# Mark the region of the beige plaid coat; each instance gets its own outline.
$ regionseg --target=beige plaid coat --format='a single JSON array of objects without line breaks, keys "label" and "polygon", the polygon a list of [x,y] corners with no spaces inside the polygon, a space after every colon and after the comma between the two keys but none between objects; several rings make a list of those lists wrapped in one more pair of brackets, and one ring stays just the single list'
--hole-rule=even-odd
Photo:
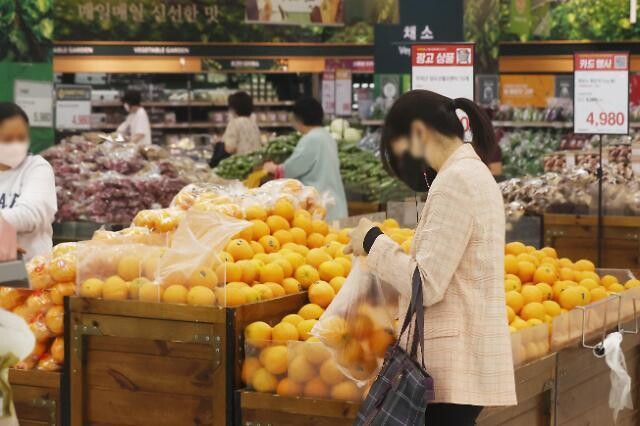
[{"label": "beige plaid coat", "polygon": [[454,152],[440,170],[430,190],[415,236],[410,255],[406,255],[394,241],[383,235],[377,238],[367,258],[367,264],[379,278],[395,287],[401,293],[400,312],[405,315],[411,291],[411,277],[417,265],[422,276],[425,313],[425,365],[435,384],[435,402],[489,406],[504,406],[516,404],[516,398],[511,345],[505,310],[504,287],[504,246],[505,224],[503,201],[499,188],[487,167],[481,161],[470,144],[465,144]]}]

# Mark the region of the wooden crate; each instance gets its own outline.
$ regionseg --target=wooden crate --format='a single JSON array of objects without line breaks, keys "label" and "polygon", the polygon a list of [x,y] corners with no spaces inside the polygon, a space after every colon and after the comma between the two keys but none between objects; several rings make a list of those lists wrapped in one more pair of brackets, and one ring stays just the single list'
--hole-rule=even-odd
[{"label": "wooden crate", "polygon": [[[627,370],[632,380],[632,399],[634,406],[633,410],[626,409],[620,412],[617,423],[613,421],[613,413],[608,404],[610,385],[610,370],[603,359],[595,358],[591,350],[580,347],[575,347],[558,352],[558,365],[555,408],[557,426],[591,425],[596,426],[635,426],[640,424],[639,390],[640,372],[640,335],[624,334],[622,346],[625,355]],[[625,329],[632,331],[635,327],[634,323],[625,324]]]},{"label": "wooden crate", "polygon": [[70,402],[70,421],[71,425],[102,424],[134,425],[149,424],[231,425],[233,417],[233,392],[239,385],[244,326],[254,320],[277,321],[286,314],[297,311],[306,301],[306,294],[302,293],[260,303],[233,308],[198,307],[134,301],[110,301],[70,297],[66,314],[69,318],[70,352],[69,360]]},{"label": "wooden crate", "polygon": [[[545,245],[555,247],[561,257],[567,257],[573,260],[582,259],[588,259],[595,261],[597,257],[597,236],[598,220],[597,216],[586,216],[563,214],[545,214],[543,222]],[[604,216],[603,221],[603,258],[600,267],[609,268],[627,268],[635,270],[640,269],[640,217],[632,216]]]},{"label": "wooden crate", "polygon": [[[248,425],[269,424],[281,426],[307,425],[322,426],[347,426],[352,424],[361,404],[347,402],[317,399],[288,397],[250,391],[238,391],[236,396],[240,407],[237,411],[242,417],[236,420],[236,425]],[[484,409],[478,421],[478,426],[521,426],[551,425],[553,421],[553,394],[556,366],[556,355],[552,354],[516,369],[516,384],[519,404],[513,407]]]},{"label": "wooden crate", "polygon": [[377,202],[350,201],[348,201],[348,210],[349,216],[354,216],[367,214],[379,212],[384,210],[382,206]]},{"label": "wooden crate", "polygon": [[20,426],[39,426],[48,425],[53,426],[62,424],[61,413],[62,409],[61,394],[61,382],[62,374],[58,372],[48,372],[36,370],[27,371],[11,369],[9,373],[9,381],[13,390],[14,404]]}]

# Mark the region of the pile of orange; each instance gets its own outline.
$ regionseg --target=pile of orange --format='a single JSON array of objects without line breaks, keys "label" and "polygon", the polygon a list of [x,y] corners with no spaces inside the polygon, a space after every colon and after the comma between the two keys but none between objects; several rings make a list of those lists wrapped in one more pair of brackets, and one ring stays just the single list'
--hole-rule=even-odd
[{"label": "pile of orange", "polygon": [[640,280],[632,279],[622,283],[613,275],[598,276],[593,262],[583,259],[574,262],[567,258],[558,258],[555,248],[547,247],[537,250],[520,242],[512,242],[505,245],[505,289],[506,315],[512,332],[544,323],[552,324],[553,318],[578,306],[583,306],[608,297],[614,293],[619,293],[640,285]]}]

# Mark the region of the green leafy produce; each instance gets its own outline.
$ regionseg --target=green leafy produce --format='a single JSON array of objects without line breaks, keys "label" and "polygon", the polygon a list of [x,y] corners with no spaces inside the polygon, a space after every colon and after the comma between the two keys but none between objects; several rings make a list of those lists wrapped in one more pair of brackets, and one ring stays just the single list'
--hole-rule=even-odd
[{"label": "green leafy produce", "polygon": [[558,149],[562,136],[559,130],[517,130],[506,134],[500,141],[500,146],[502,150],[503,166],[503,174],[506,178],[519,177],[527,175],[533,176],[544,173],[544,155]]},{"label": "green leafy produce", "polygon": [[4,61],[25,62],[45,62],[49,60],[52,52],[52,41],[53,29],[52,8],[53,0],[0,0],[0,60]]},{"label": "green leafy produce", "polygon": [[629,20],[629,0],[569,0],[564,2],[560,2],[551,12],[552,17],[551,34],[552,38],[560,39],[577,40],[619,41],[623,40],[638,39],[640,35],[640,27],[631,24]]}]

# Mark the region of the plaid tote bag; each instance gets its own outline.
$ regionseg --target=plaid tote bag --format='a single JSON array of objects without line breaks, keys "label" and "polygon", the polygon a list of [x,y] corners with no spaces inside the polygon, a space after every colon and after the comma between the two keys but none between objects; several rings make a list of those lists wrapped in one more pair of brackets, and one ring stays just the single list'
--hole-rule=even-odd
[{"label": "plaid tote bag", "polygon": [[[379,425],[394,426],[424,425],[425,411],[428,403],[435,398],[433,380],[426,371],[424,363],[424,312],[421,276],[416,267],[412,280],[412,298],[398,339],[394,345],[388,349],[383,365],[364,402],[361,407],[354,424],[360,426]],[[400,344],[402,338],[410,328],[414,333],[408,332],[407,348],[403,348]],[[421,353],[418,355],[418,345]]]}]

